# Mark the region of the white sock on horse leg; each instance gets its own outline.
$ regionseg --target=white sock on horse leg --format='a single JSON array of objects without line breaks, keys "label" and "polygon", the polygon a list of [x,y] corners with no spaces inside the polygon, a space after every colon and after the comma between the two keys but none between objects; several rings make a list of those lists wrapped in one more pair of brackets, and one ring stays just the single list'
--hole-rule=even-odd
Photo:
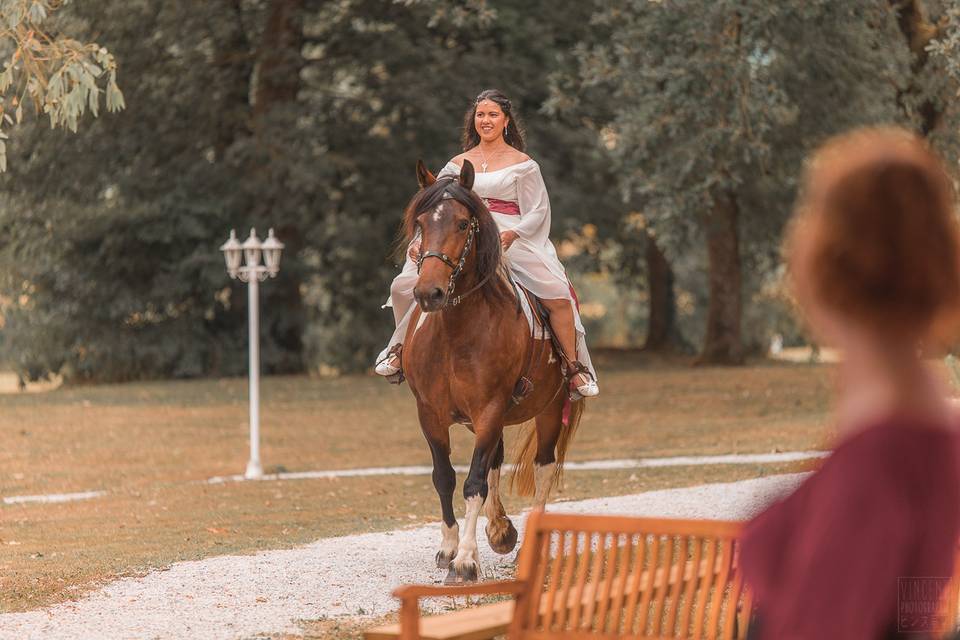
[{"label": "white sock on horse leg", "polygon": [[464,531],[460,539],[454,563],[456,567],[463,567],[472,562],[476,565],[478,576],[479,574],[479,558],[477,550],[477,538],[476,533],[477,523],[483,500],[479,494],[466,499],[466,510]]},{"label": "white sock on horse leg", "polygon": [[441,523],[441,527],[442,539],[440,551],[446,557],[451,559],[456,552],[459,544],[459,525],[455,522],[452,526],[448,527],[445,523]]}]

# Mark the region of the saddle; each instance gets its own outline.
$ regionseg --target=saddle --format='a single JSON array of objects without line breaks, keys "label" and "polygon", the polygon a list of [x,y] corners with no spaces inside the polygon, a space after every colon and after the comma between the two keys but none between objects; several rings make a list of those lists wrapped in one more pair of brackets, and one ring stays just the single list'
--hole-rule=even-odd
[{"label": "saddle", "polygon": [[[514,385],[510,400],[514,405],[518,405],[533,392],[533,382],[530,378],[530,372],[535,359],[539,360],[544,348],[552,348],[567,387],[574,376],[583,373],[590,374],[585,366],[576,361],[572,363],[564,354],[559,341],[550,329],[550,313],[539,298],[514,279],[507,277],[508,281],[512,287],[517,300],[517,315],[526,315],[530,325],[530,337],[534,342],[534,347],[529,351],[523,373]],[[387,358],[392,358],[395,354],[400,362],[400,370],[386,379],[392,384],[402,384],[405,379],[403,372],[403,356],[402,345],[395,345],[388,353]],[[571,400],[580,400],[579,394],[575,391],[571,391]],[[425,319],[422,315],[418,320],[418,325]],[[548,339],[551,346],[545,345]]]},{"label": "saddle", "polygon": [[[527,376],[532,365],[534,352],[537,352],[538,358],[546,340],[549,339],[554,353],[558,356],[558,361],[565,384],[568,388],[573,377],[581,373],[592,375],[584,365],[578,362],[571,362],[564,352],[557,337],[550,329],[549,312],[541,299],[525,288],[511,279],[511,283],[517,295],[519,314],[524,300],[528,303],[533,317],[531,322],[532,328],[531,338],[538,342],[538,346],[531,350],[524,374],[516,384],[512,398],[513,404],[518,404],[533,391],[533,383]],[[569,400],[576,401],[582,397],[573,389]]]}]

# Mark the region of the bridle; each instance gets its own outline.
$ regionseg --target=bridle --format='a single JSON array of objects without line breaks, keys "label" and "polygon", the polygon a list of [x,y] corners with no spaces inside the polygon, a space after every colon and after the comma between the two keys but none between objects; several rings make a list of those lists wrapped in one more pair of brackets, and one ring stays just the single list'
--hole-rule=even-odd
[{"label": "bridle", "polygon": [[[475,216],[471,216],[466,240],[460,256],[456,263],[444,253],[437,251],[426,251],[420,253],[417,263],[417,273],[420,274],[423,262],[428,258],[437,258],[452,269],[448,283],[443,307],[459,305],[464,298],[484,286],[494,274],[495,270],[490,272],[480,283],[461,295],[451,298],[456,288],[456,281],[461,273],[479,230],[479,221]],[[448,191],[444,191],[440,201],[456,198]]]}]

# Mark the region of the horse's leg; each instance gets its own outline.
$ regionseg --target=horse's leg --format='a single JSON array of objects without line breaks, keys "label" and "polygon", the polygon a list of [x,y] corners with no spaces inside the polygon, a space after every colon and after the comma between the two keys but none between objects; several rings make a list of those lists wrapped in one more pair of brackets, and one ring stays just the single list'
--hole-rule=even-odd
[{"label": "horse's leg", "polygon": [[456,485],[456,475],[450,459],[449,425],[445,426],[430,411],[419,408],[421,427],[429,445],[433,461],[433,470],[432,479],[439,498],[442,514],[441,532],[442,536],[441,546],[436,555],[437,568],[446,569],[457,553],[459,538],[459,529],[453,507],[453,495]]},{"label": "horse's leg", "polygon": [[498,554],[508,554],[515,548],[518,537],[517,531],[506,514],[499,495],[499,488],[501,468],[504,458],[504,448],[502,436],[497,445],[487,477],[488,492],[484,505],[484,512],[489,521],[485,530],[490,547]]},{"label": "horse's leg", "polygon": [[537,449],[534,461],[534,477],[535,483],[534,508],[544,508],[548,498],[556,472],[556,461],[555,448],[563,427],[562,420],[564,397],[558,397],[535,418],[537,438]]},{"label": "horse's leg", "polygon": [[[474,426],[476,435],[475,446],[468,475],[464,483],[463,491],[466,507],[464,526],[455,557],[451,564],[445,583],[450,584],[476,581],[480,571],[476,535],[477,520],[488,493],[487,477],[502,435],[502,411],[497,411],[495,420],[474,420]],[[488,416],[495,412],[487,411]]]}]

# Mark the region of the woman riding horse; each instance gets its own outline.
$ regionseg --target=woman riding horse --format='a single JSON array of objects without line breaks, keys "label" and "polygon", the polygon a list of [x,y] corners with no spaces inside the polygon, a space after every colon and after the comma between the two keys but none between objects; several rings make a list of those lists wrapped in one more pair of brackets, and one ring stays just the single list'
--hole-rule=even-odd
[{"label": "woman riding horse", "polygon": [[[574,398],[598,396],[597,376],[590,359],[575,295],[549,237],[551,222],[550,202],[538,164],[523,152],[525,146],[523,134],[509,100],[499,90],[486,90],[480,94],[465,114],[463,137],[464,152],[451,160],[438,174],[439,178],[459,175],[466,160],[482,170],[476,174],[472,189],[483,199],[499,230],[500,240],[510,273],[526,289],[541,299],[549,314],[550,327],[559,342],[573,379]],[[417,279],[421,239],[418,235],[411,241],[403,269],[393,282],[387,305],[393,307],[397,327],[386,349],[378,357],[377,374],[393,377],[401,371],[400,350],[415,306],[413,292]]]},{"label": "woman riding horse", "polygon": [[[475,528],[482,508],[489,521],[486,530],[491,549],[503,555],[516,546],[517,534],[499,499],[500,468],[504,458],[503,427],[535,420],[535,428],[528,433],[513,477],[520,494],[534,494],[535,506],[542,508],[563,464],[564,456],[582,413],[584,400],[574,401],[564,421],[570,382],[551,343],[540,331],[534,336],[501,262],[500,234],[491,213],[473,190],[474,166],[465,159],[458,177],[435,178],[420,162],[417,175],[422,188],[406,209],[404,226],[407,238],[420,237],[419,275],[413,291],[416,302],[404,337],[403,367],[417,403],[419,421],[434,460],[433,480],[442,506],[442,543],[435,559],[439,568],[449,568],[447,583],[476,580],[480,570]],[[456,479],[450,460],[450,424],[465,424],[475,435],[474,451],[463,491],[466,507],[462,537],[452,506]]]}]

